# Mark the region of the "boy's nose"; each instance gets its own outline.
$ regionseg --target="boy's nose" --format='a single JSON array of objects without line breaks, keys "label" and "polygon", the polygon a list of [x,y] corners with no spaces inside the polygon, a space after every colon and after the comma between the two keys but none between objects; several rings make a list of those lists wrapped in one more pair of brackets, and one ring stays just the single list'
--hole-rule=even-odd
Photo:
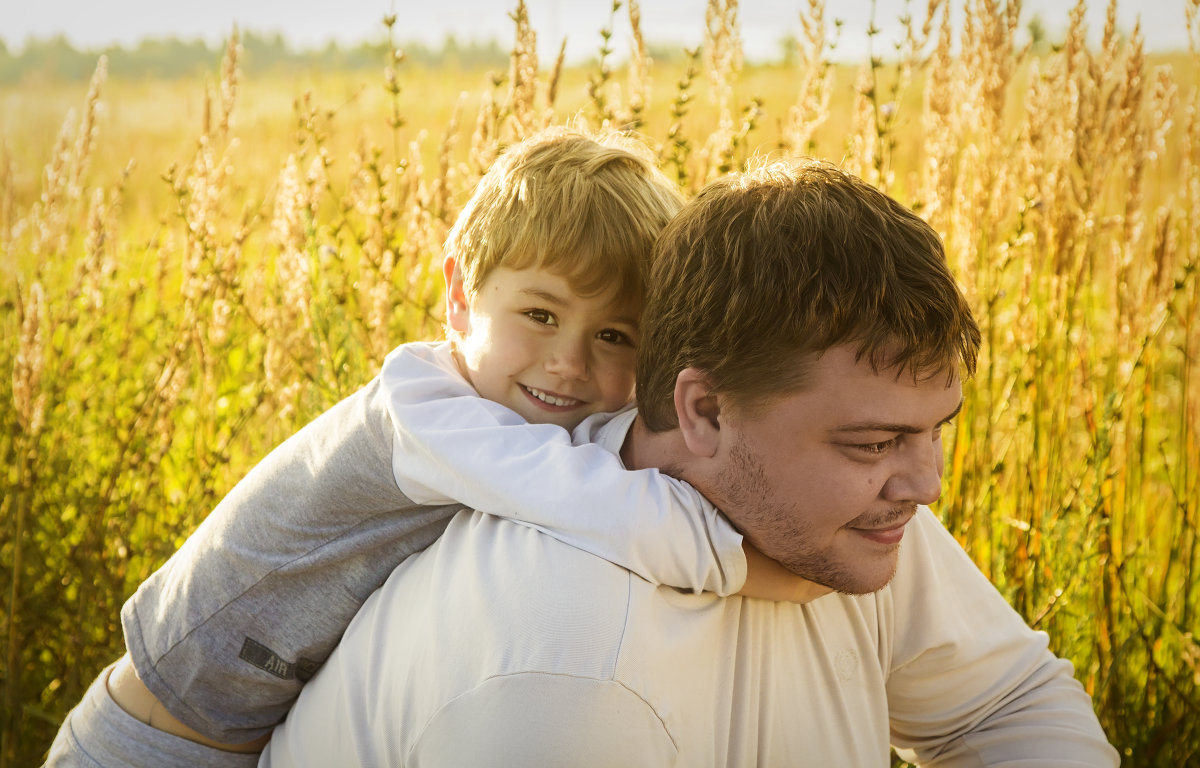
[{"label": "boy's nose", "polygon": [[588,368],[586,346],[582,341],[565,339],[556,344],[546,362],[546,371],[563,379],[582,379],[586,378]]}]

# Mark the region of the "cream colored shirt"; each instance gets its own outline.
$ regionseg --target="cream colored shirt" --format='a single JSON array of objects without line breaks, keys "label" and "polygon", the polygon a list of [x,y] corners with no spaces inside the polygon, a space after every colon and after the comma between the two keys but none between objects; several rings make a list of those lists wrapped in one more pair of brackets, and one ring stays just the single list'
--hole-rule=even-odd
[{"label": "cream colored shirt", "polygon": [[[1030,630],[973,565],[929,510],[923,508],[907,529],[896,577],[887,588],[868,596],[828,595],[803,606],[654,587],[628,571],[525,526],[480,513],[459,513],[438,542],[401,566],[367,603],[263,753],[261,766],[683,766],[889,766],[889,744],[911,748],[921,764],[964,766],[1116,766],[1119,758],[1107,742],[1069,663],[1048,653],[1046,635]],[[633,415],[627,413],[601,431],[610,449],[618,448]]]}]

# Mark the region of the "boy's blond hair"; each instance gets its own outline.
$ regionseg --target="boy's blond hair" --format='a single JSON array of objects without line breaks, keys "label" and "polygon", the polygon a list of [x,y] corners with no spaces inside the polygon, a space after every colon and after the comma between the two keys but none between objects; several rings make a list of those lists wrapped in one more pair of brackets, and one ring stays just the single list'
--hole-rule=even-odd
[{"label": "boy's blond hair", "polygon": [[968,376],[973,374],[981,333],[948,265],[937,233],[914,212],[859,179],[825,162],[795,161],[765,165],[714,182],[699,193],[663,232],[657,244],[641,329],[636,380],[639,411],[651,431],[666,431],[678,425],[673,401],[677,374],[688,367],[705,372],[713,389],[744,410],[771,397],[804,389],[811,363],[828,348],[849,342],[877,369],[922,376],[952,371]]},{"label": "boy's blond hair", "polygon": [[642,303],[653,244],[659,232],[683,204],[677,188],[656,167],[654,157],[642,143],[618,134],[592,134],[578,128],[554,127],[542,131],[506,150],[482,179],[448,235],[444,254],[453,257],[462,273],[466,295],[474,295],[495,267],[518,269],[536,267],[560,274],[582,296],[600,295],[616,287],[619,301]]}]

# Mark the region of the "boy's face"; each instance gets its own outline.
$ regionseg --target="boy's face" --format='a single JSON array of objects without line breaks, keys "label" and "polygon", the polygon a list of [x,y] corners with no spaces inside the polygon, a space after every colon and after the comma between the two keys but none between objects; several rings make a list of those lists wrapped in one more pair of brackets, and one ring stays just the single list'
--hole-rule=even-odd
[{"label": "boy's face", "polygon": [[481,396],[509,407],[531,423],[553,423],[570,430],[592,413],[618,410],[633,398],[638,307],[614,299],[612,295],[580,297],[564,277],[538,268],[515,270],[499,266],[490,273],[474,296],[467,297],[451,263],[447,263],[449,325],[463,335],[455,353],[464,374]]}]

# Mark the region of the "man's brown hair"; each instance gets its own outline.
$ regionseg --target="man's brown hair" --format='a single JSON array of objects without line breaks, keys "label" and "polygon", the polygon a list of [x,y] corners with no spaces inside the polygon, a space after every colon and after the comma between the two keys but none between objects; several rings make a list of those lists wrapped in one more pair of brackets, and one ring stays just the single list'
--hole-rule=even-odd
[{"label": "man's brown hair", "polygon": [[846,342],[859,345],[859,354],[878,369],[923,376],[949,371],[972,375],[981,337],[967,302],[947,266],[943,246],[935,231],[912,211],[857,178],[829,164],[812,160],[772,163],[716,181],[700,192],[662,232],[656,246],[637,359],[637,393],[640,414],[651,431],[662,431],[677,427],[673,396],[677,374],[689,366],[705,372],[715,393],[725,395],[735,407],[750,410],[772,397],[804,388],[808,367],[822,351]]}]

